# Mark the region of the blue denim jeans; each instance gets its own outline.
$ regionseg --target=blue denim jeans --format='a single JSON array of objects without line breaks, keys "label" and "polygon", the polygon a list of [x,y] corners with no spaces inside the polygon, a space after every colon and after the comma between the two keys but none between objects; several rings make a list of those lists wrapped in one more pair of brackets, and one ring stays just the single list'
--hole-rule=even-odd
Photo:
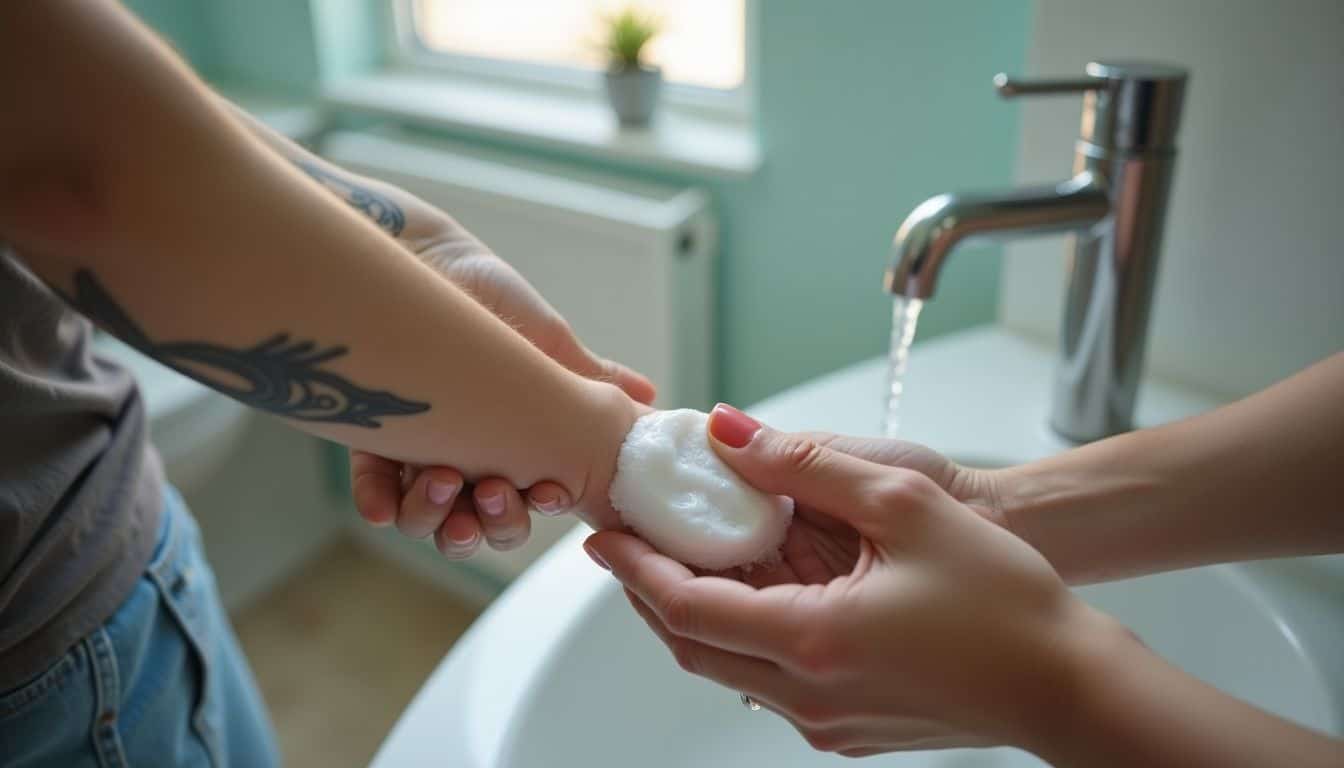
[{"label": "blue denim jeans", "polygon": [[280,762],[266,712],[218,597],[214,576],[204,557],[198,528],[177,491],[167,486],[157,546],[143,577],[118,611],[45,672],[16,690],[0,693],[0,763],[7,768],[56,765],[65,768],[139,766],[275,766]]}]

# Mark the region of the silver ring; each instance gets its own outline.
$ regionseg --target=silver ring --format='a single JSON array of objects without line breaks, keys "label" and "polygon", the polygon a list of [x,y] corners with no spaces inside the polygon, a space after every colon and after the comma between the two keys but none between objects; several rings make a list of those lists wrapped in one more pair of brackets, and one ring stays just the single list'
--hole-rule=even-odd
[{"label": "silver ring", "polygon": [[761,704],[748,694],[744,693],[740,693],[740,698],[742,705],[751,711],[758,711],[762,708]]}]

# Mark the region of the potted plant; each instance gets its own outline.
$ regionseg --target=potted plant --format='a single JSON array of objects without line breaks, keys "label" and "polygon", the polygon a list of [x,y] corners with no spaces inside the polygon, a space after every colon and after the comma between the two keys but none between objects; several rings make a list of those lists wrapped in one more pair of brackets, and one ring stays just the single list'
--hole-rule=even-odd
[{"label": "potted plant", "polygon": [[634,7],[628,7],[622,11],[604,18],[605,36],[603,47],[610,61],[605,76],[608,97],[621,125],[632,127],[647,125],[652,117],[662,82],[661,69],[642,62],[646,45],[662,30],[659,19]]}]

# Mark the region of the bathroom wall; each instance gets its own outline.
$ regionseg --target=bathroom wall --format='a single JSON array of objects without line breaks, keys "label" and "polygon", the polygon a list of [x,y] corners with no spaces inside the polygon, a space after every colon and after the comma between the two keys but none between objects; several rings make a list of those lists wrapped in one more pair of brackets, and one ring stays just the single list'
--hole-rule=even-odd
[{"label": "bathroom wall", "polygon": [[197,0],[123,0],[123,5],[149,24],[168,40],[203,74],[209,75],[212,63],[210,49],[213,43],[205,5]]},{"label": "bathroom wall", "polygon": [[[746,180],[667,174],[636,165],[555,155],[576,165],[707,187],[722,221],[718,324],[718,397],[745,404],[818,374],[885,351],[889,326],[889,302],[879,288],[890,239],[903,216],[924,197],[953,188],[1001,186],[1011,181],[1016,137],[1016,107],[995,99],[988,82],[995,71],[1022,69],[1030,14],[1029,0],[923,2],[766,0],[759,6],[759,130],[765,157],[763,169]],[[377,64],[382,4],[365,0],[248,0],[218,3],[136,0],[131,4],[166,32],[211,79],[232,85],[313,94],[325,80]],[[985,246],[960,253],[944,277],[938,299],[925,310],[920,338],[994,320],[999,278],[998,249]]]},{"label": "bathroom wall", "polygon": [[[1149,370],[1230,397],[1251,392],[1344,347],[1344,250],[1339,233],[1344,197],[1344,6],[1336,0],[1186,0],[1177,4],[1160,0],[1036,0],[1028,67],[1031,73],[1077,75],[1090,58],[1149,58],[1181,63],[1192,70],[1150,334]],[[1063,243],[1056,238],[1011,246],[1005,265],[1000,314],[1003,323],[1027,333],[1053,339],[1057,333],[1064,275]],[[1081,104],[1077,98],[1055,98],[1024,103],[1017,173],[1022,182],[1061,178],[1069,171]]]},{"label": "bathroom wall", "polygon": [[[765,0],[760,6],[760,129],[766,163],[756,178],[740,183],[711,183],[726,225],[720,288],[721,396],[744,405],[786,386],[886,350],[890,328],[890,302],[879,286],[892,236],[905,215],[928,195],[953,189],[1002,186],[1010,181],[1017,112],[994,97],[989,80],[996,71],[1022,66],[1029,4],[1022,2],[928,2]],[[921,338],[993,320],[999,269],[997,248],[970,248],[951,264],[937,299],[924,310]]]}]

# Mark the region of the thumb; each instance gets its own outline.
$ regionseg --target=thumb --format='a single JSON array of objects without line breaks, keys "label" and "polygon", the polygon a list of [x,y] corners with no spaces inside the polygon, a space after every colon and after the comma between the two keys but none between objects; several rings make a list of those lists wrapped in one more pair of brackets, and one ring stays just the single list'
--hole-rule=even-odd
[{"label": "thumb", "polygon": [[597,360],[603,371],[601,379],[613,383],[634,400],[645,405],[652,405],[657,393],[655,385],[646,377],[622,364],[606,359]]},{"label": "thumb", "polygon": [[767,493],[790,496],[798,503],[847,522],[869,538],[880,538],[882,515],[875,502],[881,496],[877,492],[886,478],[887,468],[825,447],[807,435],[783,433],[762,425],[737,409],[721,403],[711,413],[708,430],[711,444],[718,455],[750,485]]},{"label": "thumb", "polygon": [[619,363],[599,357],[592,352],[571,334],[568,343],[561,346],[554,358],[567,368],[584,377],[613,384],[622,390],[629,397],[642,404],[651,405],[656,396],[656,387],[651,381],[641,374]]}]

